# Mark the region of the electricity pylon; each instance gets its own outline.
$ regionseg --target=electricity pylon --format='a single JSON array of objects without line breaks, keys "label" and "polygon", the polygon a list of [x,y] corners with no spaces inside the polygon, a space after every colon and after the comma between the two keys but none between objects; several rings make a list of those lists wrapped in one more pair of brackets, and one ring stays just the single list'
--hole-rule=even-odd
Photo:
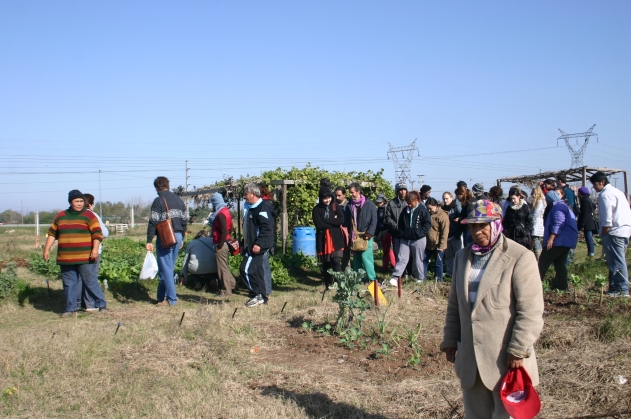
[{"label": "electricity pylon", "polygon": [[[583,166],[583,157],[588,143],[591,136],[596,136],[598,140],[598,134],[592,133],[595,124],[586,132],[582,133],[568,134],[563,131],[559,129],[562,135],[557,139],[557,147],[558,145],[558,141],[562,139],[564,140],[572,158],[572,163],[570,168],[577,168]],[[573,138],[584,138],[585,140],[581,147],[576,150],[570,145],[569,139]],[[578,145],[578,140],[576,140],[576,144]]]},{"label": "electricity pylon", "polygon": [[392,159],[395,167],[395,175],[396,183],[403,182],[411,186],[412,180],[410,174],[410,169],[413,157],[413,152],[417,150],[417,155],[420,156],[418,149],[415,144],[417,140],[416,138],[409,146],[399,147],[395,147],[389,143],[388,159]]}]

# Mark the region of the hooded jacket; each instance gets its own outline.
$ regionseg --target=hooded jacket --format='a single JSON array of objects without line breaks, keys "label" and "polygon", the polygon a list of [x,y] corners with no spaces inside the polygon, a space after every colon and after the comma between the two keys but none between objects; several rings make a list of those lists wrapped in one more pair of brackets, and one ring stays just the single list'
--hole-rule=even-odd
[{"label": "hooded jacket", "polygon": [[262,254],[273,246],[274,242],[274,220],[273,216],[274,210],[270,201],[261,199],[250,207],[245,215],[244,225],[247,222],[245,242],[245,250],[248,255],[254,255],[251,248],[256,244],[262,249],[255,255]]},{"label": "hooded jacket", "polygon": [[593,214],[594,209],[594,205],[589,196],[583,196],[580,200],[580,210],[577,222],[577,226],[579,230],[590,231],[596,232],[597,230],[596,223]]},{"label": "hooded jacket", "polygon": [[576,248],[578,237],[578,231],[576,221],[574,214],[564,201],[558,201],[553,203],[552,207],[545,222],[544,244],[548,240],[551,234],[556,234],[553,244],[554,247],[561,247]]},{"label": "hooded jacket", "polygon": [[384,223],[390,232],[394,237],[400,237],[398,229],[398,223],[400,215],[407,206],[406,200],[400,200],[397,196],[395,198],[389,201],[386,206],[384,219]]},{"label": "hooded jacket", "polygon": [[439,207],[438,212],[431,214],[431,228],[428,234],[426,249],[431,250],[441,249],[443,250],[447,248],[447,243],[449,234],[450,222],[448,213]]},{"label": "hooded jacket", "polygon": [[432,226],[431,216],[425,206],[419,203],[416,208],[412,209],[406,206],[399,217],[399,225],[398,227],[399,237],[409,240],[418,240],[427,236]]}]

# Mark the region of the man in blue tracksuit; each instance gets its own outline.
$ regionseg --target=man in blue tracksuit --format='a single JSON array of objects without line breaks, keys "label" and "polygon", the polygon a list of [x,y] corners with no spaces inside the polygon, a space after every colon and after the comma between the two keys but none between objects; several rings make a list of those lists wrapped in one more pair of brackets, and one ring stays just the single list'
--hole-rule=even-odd
[{"label": "man in blue tracksuit", "polygon": [[273,215],[274,210],[270,201],[261,199],[261,192],[259,186],[254,183],[249,183],[244,186],[244,195],[247,211],[244,216],[243,224],[244,244],[243,249],[245,253],[240,269],[241,278],[250,291],[249,295],[250,299],[245,305],[249,307],[254,307],[260,304],[266,304],[268,299],[265,282],[264,271],[264,255],[273,245],[274,220]]}]

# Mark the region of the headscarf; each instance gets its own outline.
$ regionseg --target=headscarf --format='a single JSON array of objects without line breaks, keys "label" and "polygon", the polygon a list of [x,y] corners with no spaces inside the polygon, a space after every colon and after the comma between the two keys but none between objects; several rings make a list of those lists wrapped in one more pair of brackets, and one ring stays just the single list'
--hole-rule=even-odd
[{"label": "headscarf", "polygon": [[497,219],[489,222],[491,229],[491,238],[489,246],[479,246],[474,242],[472,245],[472,251],[477,254],[485,254],[494,249],[496,245],[500,243],[500,238],[503,230],[502,219]]},{"label": "headscarf", "polygon": [[561,200],[559,193],[553,190],[546,193],[545,198],[547,202],[554,203]]},{"label": "headscarf", "polygon": [[214,212],[209,215],[208,220],[209,225],[212,226],[213,223],[216,217],[220,210],[227,206],[226,205],[222,195],[217,192],[216,192],[211,195],[210,201],[213,206],[214,210]]}]

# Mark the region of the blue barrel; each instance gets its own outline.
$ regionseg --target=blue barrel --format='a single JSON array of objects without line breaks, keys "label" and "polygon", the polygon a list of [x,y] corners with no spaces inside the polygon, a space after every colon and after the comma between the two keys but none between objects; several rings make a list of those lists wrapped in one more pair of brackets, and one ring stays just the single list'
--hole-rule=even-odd
[{"label": "blue barrel", "polygon": [[306,255],[311,256],[316,256],[316,244],[315,229],[311,227],[294,227],[292,238],[293,238],[293,253],[301,252]]}]

